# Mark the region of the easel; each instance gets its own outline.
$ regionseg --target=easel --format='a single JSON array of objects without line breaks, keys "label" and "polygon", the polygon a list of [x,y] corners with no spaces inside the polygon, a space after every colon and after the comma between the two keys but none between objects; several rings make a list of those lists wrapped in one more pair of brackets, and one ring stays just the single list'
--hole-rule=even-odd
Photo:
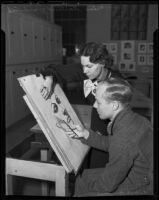
[{"label": "easel", "polygon": [[[13,176],[17,176],[30,178],[42,180],[46,181],[55,182],[55,196],[70,196],[69,189],[69,175],[63,166],[58,164],[51,160],[52,153],[54,153],[49,144],[49,143],[42,142],[44,138],[39,140],[39,136],[42,135],[39,126],[35,125],[31,130],[35,133],[25,139],[22,143],[17,146],[11,151],[9,156],[6,157],[6,195],[13,195]],[[88,127],[90,126],[91,107],[86,105],[73,105],[74,109],[79,111],[79,114],[84,124]],[[46,182],[42,182],[41,188],[42,192],[42,196],[48,196],[49,194],[48,188]],[[33,156],[40,151],[40,161],[28,160]],[[12,158],[13,154],[22,150],[22,154],[17,157],[19,158]],[[24,147],[25,144],[28,148]]]}]

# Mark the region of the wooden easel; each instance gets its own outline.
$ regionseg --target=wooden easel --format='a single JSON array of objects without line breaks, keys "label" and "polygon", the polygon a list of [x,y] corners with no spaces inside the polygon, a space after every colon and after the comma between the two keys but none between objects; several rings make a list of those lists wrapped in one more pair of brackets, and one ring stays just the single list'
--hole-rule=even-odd
[{"label": "wooden easel", "polygon": [[[63,166],[57,166],[53,164],[27,161],[23,160],[16,159],[10,158],[6,158],[6,195],[12,195],[13,193],[13,182],[12,184],[13,177],[11,176],[18,176],[31,178],[43,180],[48,181],[55,182],[55,196],[68,196],[68,190],[67,175],[65,169],[64,170]],[[44,196],[48,196],[48,190],[46,185],[43,185],[42,188],[42,195]]]},{"label": "wooden easel", "polygon": [[[51,154],[53,151],[49,144],[41,144],[39,140],[36,140],[36,132],[37,134],[41,134],[43,135],[41,130],[39,126],[35,125],[31,130],[35,133],[33,134],[27,138],[12,151],[10,155],[6,157],[6,195],[12,195],[13,193],[13,176],[17,176],[30,178],[42,180],[47,181],[55,182],[55,196],[70,196],[69,189],[69,173],[67,173],[65,167],[56,163],[52,163],[52,161],[50,161]],[[90,127],[91,111],[91,106],[83,105],[73,105],[74,109],[78,112],[81,119],[85,125],[86,127]],[[30,148],[27,149],[23,154],[19,156],[21,158],[14,158],[12,157],[13,153],[13,151],[18,152],[18,147],[19,149],[21,144],[23,147],[25,143],[27,146],[27,143],[30,143]],[[48,196],[49,194],[48,188],[46,183],[42,181],[42,187],[41,185],[42,192],[42,196]],[[39,150],[40,152],[40,160],[38,161],[29,160],[32,156],[38,152]]]}]

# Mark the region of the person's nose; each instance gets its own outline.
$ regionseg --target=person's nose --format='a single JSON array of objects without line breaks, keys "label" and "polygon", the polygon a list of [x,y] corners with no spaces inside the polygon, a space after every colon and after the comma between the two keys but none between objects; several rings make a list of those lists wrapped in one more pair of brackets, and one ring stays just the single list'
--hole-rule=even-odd
[{"label": "person's nose", "polygon": [[86,73],[88,72],[88,68],[84,66],[83,67],[83,73],[87,74]]},{"label": "person's nose", "polygon": [[97,109],[97,102],[95,100],[95,104],[94,102],[93,107]]}]

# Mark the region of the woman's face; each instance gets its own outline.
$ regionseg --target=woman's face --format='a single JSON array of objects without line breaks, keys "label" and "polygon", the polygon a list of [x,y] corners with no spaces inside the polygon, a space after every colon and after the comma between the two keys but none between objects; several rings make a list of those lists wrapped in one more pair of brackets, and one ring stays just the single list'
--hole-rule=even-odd
[{"label": "woman's face", "polygon": [[81,56],[81,63],[83,67],[83,72],[88,78],[92,80],[93,79],[97,78],[100,74],[104,65],[97,63],[97,64],[90,62],[90,56]]}]

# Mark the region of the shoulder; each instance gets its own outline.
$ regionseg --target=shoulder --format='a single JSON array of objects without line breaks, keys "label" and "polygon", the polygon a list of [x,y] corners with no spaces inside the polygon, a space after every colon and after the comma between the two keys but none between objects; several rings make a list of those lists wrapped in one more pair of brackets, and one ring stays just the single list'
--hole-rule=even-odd
[{"label": "shoulder", "polygon": [[124,77],[119,71],[115,70],[109,70],[109,74],[111,74],[108,76],[112,77],[117,78],[123,78],[124,80]]},{"label": "shoulder", "polygon": [[126,140],[126,141],[131,140],[129,141],[134,141],[138,140],[141,136],[147,132],[152,133],[152,127],[150,121],[144,117],[130,110],[127,112],[123,113],[123,114],[120,118],[115,124],[113,132],[118,135],[122,138],[123,142]]}]

